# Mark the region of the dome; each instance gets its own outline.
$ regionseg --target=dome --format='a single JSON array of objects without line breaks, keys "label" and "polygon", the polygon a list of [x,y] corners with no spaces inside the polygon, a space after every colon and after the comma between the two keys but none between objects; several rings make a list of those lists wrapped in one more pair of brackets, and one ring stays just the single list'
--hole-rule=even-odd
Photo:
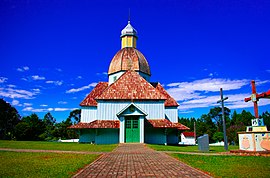
[{"label": "dome", "polygon": [[128,23],[126,27],[121,31],[121,37],[126,36],[136,36],[137,38],[137,30],[136,32],[135,27],[134,29],[130,23],[130,21],[128,21]]},{"label": "dome", "polygon": [[146,74],[150,76],[150,68],[146,59],[142,53],[138,50],[135,48],[129,47],[128,47],[120,49],[113,58],[110,64],[108,73],[109,75],[120,71],[133,70],[141,72]]}]

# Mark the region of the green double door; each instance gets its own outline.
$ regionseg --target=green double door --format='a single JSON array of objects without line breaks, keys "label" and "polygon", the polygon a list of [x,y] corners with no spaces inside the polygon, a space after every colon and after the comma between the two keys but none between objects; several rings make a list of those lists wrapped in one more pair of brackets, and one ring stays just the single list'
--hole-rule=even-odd
[{"label": "green double door", "polygon": [[125,120],[125,142],[128,143],[140,142],[140,133],[139,118],[137,117],[126,117]]}]

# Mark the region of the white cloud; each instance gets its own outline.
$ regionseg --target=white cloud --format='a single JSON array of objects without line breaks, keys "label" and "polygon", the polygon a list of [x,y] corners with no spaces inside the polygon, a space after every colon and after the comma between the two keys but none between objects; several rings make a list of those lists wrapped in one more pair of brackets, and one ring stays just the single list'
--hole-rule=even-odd
[{"label": "white cloud", "polygon": [[22,111],[37,112],[49,112],[54,111],[58,112],[65,111],[71,111],[79,108],[39,108],[27,107],[22,110]]},{"label": "white cloud", "polygon": [[108,75],[108,73],[106,72],[102,72],[100,73],[96,73],[96,75]]},{"label": "white cloud", "polygon": [[25,108],[21,111],[25,111],[36,112],[47,112],[50,110],[46,109],[35,109],[32,107],[27,107]]},{"label": "white cloud", "polygon": [[24,108],[25,107],[28,107],[34,105],[31,103],[23,103]]},{"label": "white cloud", "polygon": [[[250,85],[250,80],[246,79],[241,80],[219,79],[221,78],[215,79],[206,78],[208,79],[197,80],[190,82],[184,82],[172,83],[167,85],[168,89],[167,90],[170,95],[178,101],[180,105],[179,109],[181,113],[186,112],[190,112],[190,109],[197,108],[204,108],[216,106],[221,105],[216,103],[220,98],[219,92],[222,87],[224,91],[235,90],[240,89],[245,86]],[[225,95],[230,98],[225,101],[225,105],[230,109],[243,108],[251,107],[249,103],[245,103],[244,100],[245,97],[249,97],[251,95],[248,93],[239,93],[237,94]],[[270,82],[270,80],[266,80],[262,81],[256,81],[257,86],[265,84]],[[270,104],[270,101],[260,100],[260,105],[265,105]],[[218,92],[218,94],[214,95],[212,94]]]},{"label": "white cloud", "polygon": [[47,107],[49,105],[43,104],[39,105],[42,107]]},{"label": "white cloud", "polygon": [[[216,102],[220,99],[220,95],[217,95],[213,96],[204,96],[203,98],[199,99],[193,99],[178,103],[181,105],[178,107],[180,111],[185,111],[190,109],[199,108],[205,108],[210,107],[219,106],[221,105]],[[227,99],[229,100],[225,100],[224,105],[229,108],[232,109],[237,109],[253,107],[253,103],[251,102],[245,102],[244,99],[245,98],[249,97],[251,95],[248,93],[242,93],[238,94],[234,94],[224,96],[229,98]],[[261,99],[259,102],[259,106],[263,106],[268,105],[270,104],[270,100],[265,99]]]},{"label": "white cloud", "polygon": [[79,76],[75,79],[82,79],[82,76]]},{"label": "white cloud", "polygon": [[98,84],[96,83],[92,83],[90,84],[86,86],[85,86],[75,89],[74,88],[66,91],[66,93],[74,93],[88,89],[91,87],[94,87]]},{"label": "white cloud", "polygon": [[11,105],[16,106],[21,106],[23,105],[19,104],[19,101],[14,99],[11,104]]},{"label": "white cloud", "polygon": [[185,114],[192,113],[195,111],[187,110],[189,111],[179,111],[179,113]]},{"label": "white cloud", "polygon": [[58,68],[55,69],[59,72],[62,72],[62,69]]},{"label": "white cloud", "polygon": [[27,78],[21,78],[21,80],[28,81]]},{"label": "white cloud", "polygon": [[257,86],[262,85],[268,83],[270,83],[270,80],[267,80],[263,81],[255,81],[255,85]]},{"label": "white cloud", "polygon": [[34,91],[36,90],[30,91],[20,89],[8,88],[0,88],[0,96],[14,99],[14,98],[31,99],[35,98],[34,96],[38,94],[40,92],[38,91]]},{"label": "white cloud", "polygon": [[16,85],[9,84],[8,86],[7,84],[7,87],[12,88],[16,88]]},{"label": "white cloud", "polygon": [[4,83],[9,79],[5,77],[0,77],[0,83]]},{"label": "white cloud", "polygon": [[45,80],[45,77],[39,76],[40,75],[36,75],[32,76],[32,79],[35,80]]},{"label": "white cloud", "polygon": [[78,108],[54,108],[54,111],[71,111],[76,109]]},{"label": "white cloud", "polygon": [[25,67],[17,68],[17,71],[22,72],[30,70],[29,69],[29,67],[27,66],[23,66]]},{"label": "white cloud", "polygon": [[[219,91],[221,87],[224,90],[232,90],[239,89],[244,86],[249,84],[249,80],[245,79],[239,80],[235,80],[216,78],[218,79],[205,78],[207,79],[196,80],[192,82],[184,82],[178,83],[178,87],[176,88],[184,89],[188,91],[199,91],[212,92]],[[168,86],[171,84],[167,85]],[[177,86],[176,84],[175,86]]]},{"label": "white cloud", "polygon": [[69,102],[63,101],[59,101],[58,104],[67,104]]},{"label": "white cloud", "polygon": [[46,81],[47,84],[53,84],[57,86],[61,86],[63,83],[63,81]]},{"label": "white cloud", "polygon": [[40,89],[36,88],[37,89],[32,89],[34,92],[39,93],[40,93]]}]

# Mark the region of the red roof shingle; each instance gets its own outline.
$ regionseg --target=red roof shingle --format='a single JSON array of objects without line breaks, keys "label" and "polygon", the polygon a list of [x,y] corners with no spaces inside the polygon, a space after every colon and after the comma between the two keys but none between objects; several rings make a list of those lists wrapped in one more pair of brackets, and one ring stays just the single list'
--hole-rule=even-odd
[{"label": "red roof shingle", "polygon": [[195,137],[195,133],[193,132],[183,132],[183,135],[186,137]]},{"label": "red roof shingle", "polygon": [[80,129],[97,128],[120,128],[120,122],[117,120],[97,120],[93,121],[89,123],[85,123],[79,122],[78,124],[70,126],[69,128],[74,129]]},{"label": "red roof shingle", "polygon": [[167,98],[164,104],[166,105],[164,106],[176,106],[176,107],[180,105],[167,93],[167,92],[162,86],[160,83],[154,83],[156,84],[152,84],[155,88],[159,90],[159,92],[160,92]]},{"label": "red roof shingle", "polygon": [[136,72],[133,70],[128,70],[117,80],[106,89],[104,91],[101,95],[96,98],[96,99],[115,100],[145,100],[166,100],[167,98],[142,77]]},{"label": "red roof shingle", "polygon": [[104,90],[108,87],[108,82],[99,82],[95,87],[87,96],[80,104],[80,106],[97,106],[97,100],[96,102],[95,98],[101,95]]},{"label": "red roof shingle", "polygon": [[184,125],[180,123],[173,123],[166,119],[148,119],[150,120],[146,120],[155,128],[176,128],[180,130],[188,130],[191,128],[189,128]]}]

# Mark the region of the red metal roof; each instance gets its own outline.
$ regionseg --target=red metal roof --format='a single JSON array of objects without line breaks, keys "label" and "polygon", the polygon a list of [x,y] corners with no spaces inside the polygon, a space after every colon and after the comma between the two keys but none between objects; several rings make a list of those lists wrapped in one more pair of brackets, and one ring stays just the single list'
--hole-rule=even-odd
[{"label": "red metal roof", "polygon": [[96,99],[115,100],[164,100],[168,99],[160,92],[155,88],[148,82],[136,72],[133,70],[128,70],[117,80],[106,89],[104,91],[101,95],[96,98]]},{"label": "red metal roof", "polygon": [[120,122],[117,120],[97,120],[93,121],[89,123],[85,123],[79,122],[78,124],[70,126],[69,128],[76,129],[80,129],[97,128],[120,128]]},{"label": "red metal roof", "polygon": [[149,119],[147,120],[153,127],[158,128],[176,128],[180,130],[189,130],[189,128],[184,125],[180,123],[173,123],[166,119]]},{"label": "red metal roof", "polygon": [[162,86],[160,83],[157,83],[153,86],[160,91],[163,95],[167,97],[167,98],[164,104],[166,105],[164,106],[176,106],[176,107],[180,105],[167,93],[167,92]]},{"label": "red metal roof", "polygon": [[195,133],[193,132],[183,132],[182,134],[186,137],[195,137]]},{"label": "red metal roof", "polygon": [[95,87],[87,96],[80,104],[80,106],[97,106],[97,102],[96,102],[95,98],[101,95],[104,90],[108,87],[108,82],[99,82]]}]

